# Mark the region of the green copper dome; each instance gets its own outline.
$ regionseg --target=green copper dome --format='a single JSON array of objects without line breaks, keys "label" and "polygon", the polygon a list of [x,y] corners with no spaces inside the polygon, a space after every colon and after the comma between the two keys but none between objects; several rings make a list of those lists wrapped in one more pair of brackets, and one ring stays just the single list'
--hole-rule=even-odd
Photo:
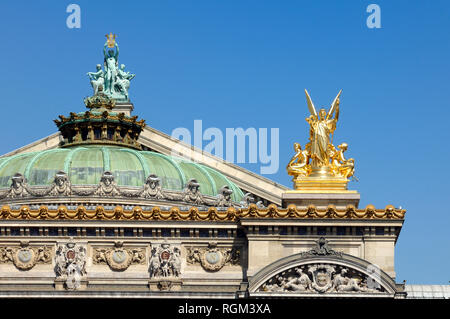
[{"label": "green copper dome", "polygon": [[134,149],[111,146],[98,146],[94,145],[83,147],[60,148],[37,152],[31,152],[0,158],[0,188],[6,188],[10,186],[12,176],[17,173],[24,174],[30,186],[37,186],[50,185],[58,171],[63,171],[67,173],[73,185],[97,185],[104,171],[111,171],[118,186],[133,186],[140,187],[145,184],[146,178],[151,174],[157,175],[161,180],[161,186],[166,189],[181,191],[188,180],[194,178],[199,182],[201,193],[212,196],[217,195],[221,187],[228,185],[233,191],[232,200],[239,202],[244,195],[240,189],[223,175],[215,170],[203,165],[149,151],[139,151]]}]

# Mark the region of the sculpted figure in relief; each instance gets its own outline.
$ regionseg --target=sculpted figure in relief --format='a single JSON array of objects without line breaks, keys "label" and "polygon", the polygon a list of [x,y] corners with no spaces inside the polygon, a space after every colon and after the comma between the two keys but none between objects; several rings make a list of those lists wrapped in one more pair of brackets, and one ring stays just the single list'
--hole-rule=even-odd
[{"label": "sculpted figure in relief", "polygon": [[55,262],[55,268],[56,276],[65,279],[66,288],[70,290],[75,290],[79,288],[81,284],[80,282],[82,277],[86,274],[86,268],[85,270],[87,256],[86,255],[86,248],[78,244],[76,244],[72,241],[68,242],[67,244],[59,245],[56,251]]},{"label": "sculpted figure in relief", "polygon": [[232,200],[231,196],[233,192],[234,191],[230,189],[228,185],[225,185],[220,189],[217,202],[217,206],[220,207],[228,207],[232,206]]},{"label": "sculpted figure in relief", "polygon": [[21,174],[17,173],[11,178],[12,182],[9,191],[6,196],[8,198],[17,198],[26,197],[30,195],[30,193],[28,190],[28,186],[26,178]]},{"label": "sculpted figure in relief", "polygon": [[99,187],[98,185],[97,189],[94,194],[96,195],[105,196],[115,196],[120,195],[120,191],[115,181],[114,182],[114,177],[112,173],[108,171],[107,171],[105,172],[104,172],[100,180]]},{"label": "sculpted figure in relief", "polygon": [[186,184],[185,188],[183,192],[184,196],[183,200],[187,202],[192,202],[196,204],[202,204],[204,201],[202,196],[199,190],[200,186],[196,179],[190,179]]},{"label": "sculpted figure in relief", "polygon": [[157,175],[153,174],[152,174],[147,177],[142,196],[146,198],[152,198],[161,199],[165,198],[164,193],[163,195],[161,184],[161,180]]},{"label": "sculpted figure in relief", "polygon": [[67,196],[71,195],[71,184],[68,177],[66,173],[62,171],[60,171],[56,173],[53,183],[51,186],[48,194],[54,196]]},{"label": "sculpted figure in relief", "polygon": [[153,248],[151,252],[151,256],[149,262],[150,265],[149,270],[151,278],[158,277],[179,277],[181,269],[181,252],[179,248],[173,247],[168,243],[164,243],[160,245]]}]

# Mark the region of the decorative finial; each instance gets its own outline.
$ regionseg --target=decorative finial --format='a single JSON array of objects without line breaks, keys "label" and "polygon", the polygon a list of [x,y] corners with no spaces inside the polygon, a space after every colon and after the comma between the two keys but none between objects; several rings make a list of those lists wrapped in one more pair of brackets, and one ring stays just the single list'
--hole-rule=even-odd
[{"label": "decorative finial", "polygon": [[107,46],[110,48],[114,48],[115,46],[115,41],[116,35],[111,33],[104,36],[108,37],[107,38]]}]

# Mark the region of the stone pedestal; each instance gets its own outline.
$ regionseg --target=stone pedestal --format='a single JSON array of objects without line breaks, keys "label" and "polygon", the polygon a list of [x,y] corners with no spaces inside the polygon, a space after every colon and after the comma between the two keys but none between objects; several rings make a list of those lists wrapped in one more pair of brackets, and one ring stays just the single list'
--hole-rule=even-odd
[{"label": "stone pedestal", "polygon": [[149,287],[150,291],[180,291],[181,289],[182,284],[182,280],[178,278],[165,277],[161,277],[159,278],[152,278],[149,282]]},{"label": "stone pedestal", "polygon": [[113,112],[121,113],[125,113],[126,116],[131,116],[131,112],[133,111],[134,107],[134,105],[130,102],[116,102]]},{"label": "stone pedestal", "polygon": [[[57,277],[54,282],[55,287],[55,291],[56,290],[60,291],[67,290],[66,283],[66,278],[65,278]],[[88,280],[86,279],[81,279],[80,282],[80,286],[75,290],[86,290],[88,285]]]},{"label": "stone pedestal", "polygon": [[352,205],[357,208],[359,204],[360,198],[360,194],[356,191],[330,192],[323,193],[315,192],[310,193],[302,191],[288,191],[282,194],[282,206],[286,207],[291,204],[293,204],[300,208],[304,208],[310,205],[314,205],[319,209],[323,209],[330,205],[335,205],[337,209],[345,209],[348,205]]}]

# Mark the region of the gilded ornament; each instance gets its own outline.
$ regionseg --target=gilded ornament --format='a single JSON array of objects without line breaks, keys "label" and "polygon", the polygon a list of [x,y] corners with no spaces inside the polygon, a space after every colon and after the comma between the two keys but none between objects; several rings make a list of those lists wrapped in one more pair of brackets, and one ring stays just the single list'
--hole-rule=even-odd
[{"label": "gilded ornament", "polygon": [[306,120],[310,127],[309,133],[309,141],[303,149],[299,143],[294,143],[294,149],[295,153],[287,166],[287,171],[289,175],[293,176],[294,188],[299,191],[317,191],[315,190],[343,192],[347,189],[348,178],[352,177],[354,173],[355,161],[353,158],[347,160],[344,156],[344,152],[349,148],[346,143],[339,144],[338,149],[333,145],[333,137],[339,117],[339,110],[341,90],[333,101],[328,111],[324,107],[317,112],[315,107],[306,89],[305,91],[308,107],[311,114]]}]

